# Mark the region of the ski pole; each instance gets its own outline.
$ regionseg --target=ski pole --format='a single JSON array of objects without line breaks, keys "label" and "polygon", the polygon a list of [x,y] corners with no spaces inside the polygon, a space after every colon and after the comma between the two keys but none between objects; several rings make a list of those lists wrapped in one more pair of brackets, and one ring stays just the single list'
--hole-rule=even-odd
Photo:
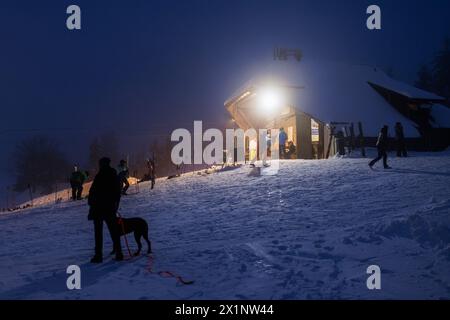
[{"label": "ski pole", "polygon": [[31,202],[31,206],[33,206],[33,198],[32,189],[30,184],[28,184],[30,198]]}]

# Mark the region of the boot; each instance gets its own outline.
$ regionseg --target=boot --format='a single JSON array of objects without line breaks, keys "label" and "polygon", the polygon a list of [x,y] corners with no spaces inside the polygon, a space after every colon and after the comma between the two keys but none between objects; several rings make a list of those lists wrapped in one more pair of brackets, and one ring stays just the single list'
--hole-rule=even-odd
[{"label": "boot", "polygon": [[103,261],[102,256],[96,254],[90,261],[92,263],[102,263]]},{"label": "boot", "polygon": [[121,253],[117,253],[115,259],[117,261],[122,261],[124,258],[123,254]]}]

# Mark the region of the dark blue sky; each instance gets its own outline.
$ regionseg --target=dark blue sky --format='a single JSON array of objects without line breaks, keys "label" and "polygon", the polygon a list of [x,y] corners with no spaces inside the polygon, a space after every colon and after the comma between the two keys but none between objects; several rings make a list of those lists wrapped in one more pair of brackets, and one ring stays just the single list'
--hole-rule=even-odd
[{"label": "dark blue sky", "polygon": [[[166,132],[167,128],[191,125],[194,119],[203,120],[210,126],[219,126],[226,118],[222,102],[238,87],[272,59],[272,51],[275,46],[296,47],[303,51],[305,58],[335,60],[376,65],[387,68],[391,66],[397,78],[412,82],[419,65],[430,60],[445,38],[450,35],[450,0],[411,1],[403,0],[374,1],[356,0],[332,1],[243,0],[113,1],[42,1],[2,0],[0,4],[0,102],[2,113],[1,134],[3,168],[7,166],[7,155],[15,141],[37,132],[55,136],[61,141],[70,142],[63,149],[72,157],[80,151],[85,151],[92,135],[114,128],[126,139],[152,140],[151,134]],[[369,4],[378,4],[382,9],[382,31],[370,31],[365,28],[366,9]],[[82,31],[70,31],[65,28],[66,7],[71,4],[80,5],[82,12]]]}]

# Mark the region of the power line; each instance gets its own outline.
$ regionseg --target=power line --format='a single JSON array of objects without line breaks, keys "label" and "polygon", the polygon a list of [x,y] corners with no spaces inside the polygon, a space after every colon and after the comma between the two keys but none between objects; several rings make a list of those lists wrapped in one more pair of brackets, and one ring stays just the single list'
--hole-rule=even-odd
[{"label": "power line", "polygon": [[[22,132],[27,133],[31,132],[60,131],[98,131],[106,131],[110,130],[124,132],[152,132],[154,127],[166,127],[168,131],[173,129],[168,127],[175,127],[178,125],[174,123],[160,123],[158,124],[152,124],[150,128],[123,127],[106,127],[101,129],[93,128],[77,128],[65,127],[43,128],[23,128],[9,129],[0,131],[0,135],[8,134],[13,133],[20,133]],[[207,127],[214,124],[223,126],[223,123],[218,121],[206,121],[198,120],[202,121],[203,125]],[[151,134],[152,135],[166,135],[161,133]],[[192,126],[194,122],[190,122],[188,127]],[[183,123],[178,123],[179,126]]]}]

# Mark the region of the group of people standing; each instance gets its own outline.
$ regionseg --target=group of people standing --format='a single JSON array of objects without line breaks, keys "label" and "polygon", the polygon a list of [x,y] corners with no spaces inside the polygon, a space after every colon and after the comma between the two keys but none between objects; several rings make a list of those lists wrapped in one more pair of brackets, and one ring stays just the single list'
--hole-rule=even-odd
[{"label": "group of people standing", "polygon": [[[379,160],[383,159],[383,164],[385,169],[391,169],[387,163],[388,137],[388,127],[386,124],[380,131],[377,141],[376,145],[378,153],[377,157],[370,162],[369,165],[372,168]],[[279,135],[279,145],[280,159],[290,159],[296,152],[296,148],[292,141],[287,141],[288,137],[284,129],[285,128],[280,128]],[[395,142],[397,157],[408,157],[406,146],[405,138],[402,124],[398,121],[395,126]]]},{"label": "group of people standing", "polygon": [[[83,186],[89,176],[89,172],[80,170],[78,165],[74,165],[74,168],[69,179],[70,184],[72,192],[71,200],[81,200],[82,198]],[[120,160],[119,164],[116,171],[119,180],[121,184],[121,195],[127,195],[127,191],[131,185],[128,180],[130,176],[128,165],[126,160]],[[155,163],[154,159],[147,159],[146,162],[147,172],[142,180],[151,182],[151,189],[153,189],[155,185],[156,176],[155,171]]]},{"label": "group of people standing", "polygon": [[[288,141],[288,136],[285,131],[284,128],[280,128],[278,135],[279,149],[279,159],[292,159],[296,154],[296,147],[292,141]],[[267,166],[267,157],[271,157],[271,148],[272,144],[271,137],[271,131],[272,130],[268,129],[265,137],[266,147],[266,152],[263,152],[262,157],[263,166]],[[250,165],[254,167],[257,159],[257,154],[258,146],[256,140],[251,140],[249,144],[250,153],[249,155]],[[237,157],[237,148],[235,145],[235,154],[234,159],[238,158]],[[224,164],[227,161],[226,152],[224,152]]]},{"label": "group of people standing", "polygon": [[[128,179],[130,176],[127,161],[121,160],[116,170],[110,166],[111,160],[105,157],[99,160],[99,170],[93,181],[89,191],[88,204],[90,208],[88,218],[94,222],[95,245],[95,254],[91,261],[93,263],[100,263],[103,259],[103,221],[107,226],[113,242],[113,252],[115,253],[117,262],[123,260],[123,256],[120,241],[121,230],[116,217],[120,201],[122,195],[127,195],[127,191],[130,185]],[[80,170],[78,165],[75,165],[69,180],[72,191],[72,200],[82,200],[83,185],[86,181],[89,175],[87,171]],[[154,188],[156,176],[155,173],[155,163],[154,159],[147,159],[146,164],[148,171],[143,180],[147,180],[151,181],[151,189]]]},{"label": "group of people standing", "polygon": [[279,133],[279,158],[282,159],[291,159],[296,153],[296,147],[293,142],[294,141],[288,141],[288,136],[285,131],[284,128],[280,128]]},{"label": "group of people standing", "polygon": [[[107,226],[113,242],[113,250],[117,261],[123,260],[123,255],[121,247],[120,238],[121,233],[120,226],[117,221],[117,214],[121,197],[122,195],[126,195],[129,187],[129,170],[126,160],[121,160],[116,170],[110,166],[111,159],[105,157],[99,160],[99,170],[93,181],[88,198],[88,204],[90,208],[88,218],[94,222],[95,244],[95,254],[91,261],[93,263],[100,263],[103,259],[103,221]],[[376,145],[378,152],[378,156],[369,163],[371,169],[379,160],[383,159],[383,164],[385,169],[390,169],[387,163],[388,135],[388,127],[386,124],[380,131]],[[75,166],[74,171],[71,176],[70,181],[72,189],[72,200],[81,199],[81,195],[83,188],[83,184],[87,178],[88,173],[79,170],[78,166]],[[279,133],[280,155],[280,159],[284,159],[289,158],[291,154],[295,154],[295,146],[288,138],[286,133],[282,127]],[[398,122],[395,127],[395,137],[398,157],[407,157],[405,141],[402,124]],[[150,180],[152,190],[155,184],[155,163],[153,159],[147,159],[146,163],[148,171],[143,180]],[[267,145],[270,146],[270,140]]]},{"label": "group of people standing", "polygon": [[[111,160],[106,157],[99,160],[99,170],[93,181],[89,191],[88,204],[90,208],[88,218],[94,222],[95,245],[95,254],[91,261],[93,263],[100,263],[103,259],[103,221],[107,226],[113,242],[113,251],[118,261],[123,260],[123,256],[120,241],[121,230],[116,217],[118,210],[121,196],[126,195],[130,185],[128,180],[130,176],[128,164],[126,160],[120,160],[116,170],[110,166]],[[87,171],[80,170],[78,165],[75,165],[72,173],[69,179],[72,191],[72,200],[82,200],[83,185],[86,181],[89,175]],[[154,188],[156,178],[155,161],[154,157],[146,160],[147,173],[144,176],[143,181],[150,181],[152,190]]]}]

